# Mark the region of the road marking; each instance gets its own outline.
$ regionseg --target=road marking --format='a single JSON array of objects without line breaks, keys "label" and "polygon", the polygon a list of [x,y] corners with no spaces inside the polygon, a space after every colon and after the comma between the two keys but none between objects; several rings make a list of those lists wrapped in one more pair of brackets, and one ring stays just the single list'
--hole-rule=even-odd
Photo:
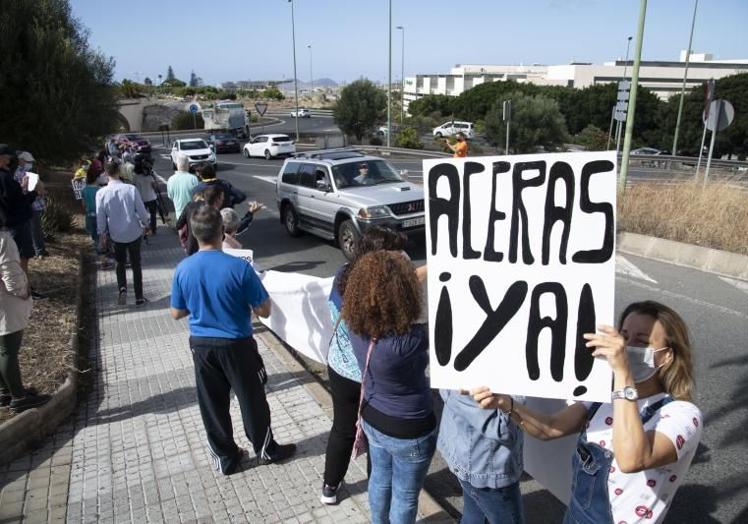
[{"label": "road marking", "polygon": [[748,282],[720,276],[719,278],[724,282],[731,285],[744,292],[748,293]]},{"label": "road marking", "polygon": [[617,253],[616,258],[616,273],[624,275],[657,284],[657,281],[647,275],[632,263],[621,255]]},{"label": "road marking", "polygon": [[276,165],[274,164],[264,164],[248,162],[232,162],[220,160],[219,163],[224,164],[242,166],[252,166],[261,167],[280,168],[281,164]]},{"label": "road marking", "polygon": [[253,175],[253,178],[257,179],[261,181],[269,183],[275,185],[276,183],[277,177],[273,176],[261,175]]}]

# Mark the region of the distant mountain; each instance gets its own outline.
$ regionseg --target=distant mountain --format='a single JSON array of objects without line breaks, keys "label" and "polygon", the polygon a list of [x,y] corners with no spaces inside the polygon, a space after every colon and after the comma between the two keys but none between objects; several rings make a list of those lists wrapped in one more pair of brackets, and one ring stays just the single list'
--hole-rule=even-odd
[{"label": "distant mountain", "polygon": [[[314,88],[333,88],[338,86],[338,83],[333,80],[329,78],[314,79]],[[279,88],[284,89],[293,89],[293,80],[291,79],[279,84],[278,83]],[[312,86],[309,82],[299,79],[298,84],[298,89],[308,89]]]}]

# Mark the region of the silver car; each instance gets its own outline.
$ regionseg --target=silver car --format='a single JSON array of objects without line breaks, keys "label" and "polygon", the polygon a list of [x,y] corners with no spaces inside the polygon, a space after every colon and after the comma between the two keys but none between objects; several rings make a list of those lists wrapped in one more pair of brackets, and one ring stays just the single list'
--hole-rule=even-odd
[{"label": "silver car", "polygon": [[353,258],[358,240],[365,230],[373,225],[386,226],[408,234],[423,233],[425,227],[424,196],[422,188],[405,180],[397,170],[384,159],[349,150],[332,150],[316,153],[307,153],[286,160],[277,176],[276,193],[281,222],[291,236],[297,236],[305,231],[329,240],[334,240],[349,260]]}]

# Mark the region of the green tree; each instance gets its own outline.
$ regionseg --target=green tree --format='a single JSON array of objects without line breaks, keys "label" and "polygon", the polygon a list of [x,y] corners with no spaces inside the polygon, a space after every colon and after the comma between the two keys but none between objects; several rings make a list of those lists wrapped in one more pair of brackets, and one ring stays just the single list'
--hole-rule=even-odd
[{"label": "green tree", "polygon": [[149,86],[149,87],[153,86],[153,82],[150,77],[146,77],[144,80],[144,85]]},{"label": "green tree", "polygon": [[598,127],[592,124],[588,124],[581,132],[576,135],[574,139],[576,143],[583,146],[590,151],[601,151],[605,150],[608,144],[608,134]]},{"label": "green tree", "polygon": [[196,75],[195,71],[191,71],[190,78],[188,84],[191,87],[198,87],[202,86],[202,79]]},{"label": "green tree", "polygon": [[37,159],[47,162],[62,162],[76,158],[100,138],[116,129],[118,116],[113,81],[114,61],[89,47],[86,29],[73,17],[68,0],[27,0],[22,2],[0,1],[0,114],[0,138],[18,147],[32,151]]},{"label": "green tree", "polygon": [[394,139],[397,147],[412,149],[423,149],[423,144],[420,142],[417,129],[410,127],[406,127],[401,129]]},{"label": "green tree", "polygon": [[334,118],[336,123],[346,135],[353,136],[360,140],[372,130],[376,124],[384,118],[384,112],[386,108],[386,94],[367,79],[361,79],[349,84],[340,91],[339,97],[334,109]]},{"label": "green tree", "polygon": [[176,79],[176,78],[175,74],[171,65],[168,66],[165,82],[166,81],[172,81]]},{"label": "green tree", "polygon": [[414,116],[428,116],[437,111],[443,117],[452,114],[455,98],[447,95],[427,95],[412,102],[408,106],[408,113]]},{"label": "green tree", "polygon": [[282,92],[275,86],[271,86],[260,93],[262,98],[278,100],[282,100],[285,98]]},{"label": "green tree", "polygon": [[[548,97],[541,95],[528,96],[517,92],[508,94],[507,98],[512,100],[512,116],[510,134],[510,150],[516,153],[531,153],[541,147],[547,150],[554,150],[562,146],[567,136],[565,121],[558,107],[558,102]],[[506,133],[506,125],[502,118],[502,101],[496,101],[486,115],[485,124],[486,135],[493,144],[504,146]]]}]

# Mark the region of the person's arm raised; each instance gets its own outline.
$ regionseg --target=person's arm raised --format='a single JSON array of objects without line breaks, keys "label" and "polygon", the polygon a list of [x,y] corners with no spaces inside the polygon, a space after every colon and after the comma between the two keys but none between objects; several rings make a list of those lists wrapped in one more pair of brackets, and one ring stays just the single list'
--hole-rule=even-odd
[{"label": "person's arm raised", "polygon": [[583,404],[573,404],[553,414],[542,414],[520,404],[514,403],[510,396],[501,394],[494,394],[488,387],[479,387],[470,391],[470,395],[485,409],[498,409],[505,413],[510,415],[511,419],[530,435],[541,440],[550,440],[563,437],[580,431],[585,420],[587,411]]}]

